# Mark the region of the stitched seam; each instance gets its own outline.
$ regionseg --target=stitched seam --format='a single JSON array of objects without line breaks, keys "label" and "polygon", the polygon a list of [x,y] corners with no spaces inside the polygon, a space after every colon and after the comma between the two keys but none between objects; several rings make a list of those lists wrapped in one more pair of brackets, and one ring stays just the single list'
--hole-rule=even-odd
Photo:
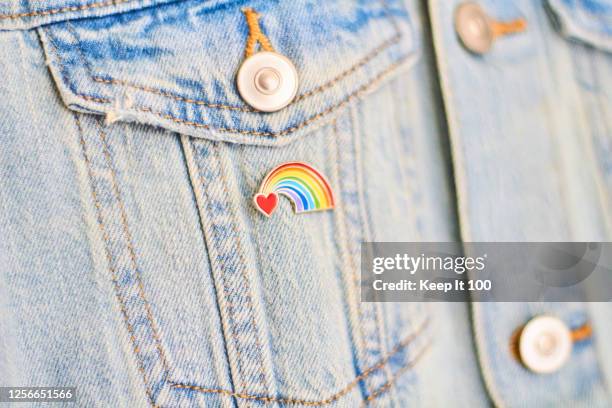
[{"label": "stitched seam", "polygon": [[407,371],[415,366],[425,354],[429,351],[431,347],[431,343],[429,343],[420,350],[415,357],[397,371],[389,381],[388,381],[366,398],[363,404],[364,407],[370,402],[383,394],[390,389],[401,376]]},{"label": "stitched seam", "polygon": [[[415,340],[425,329],[429,324],[429,318],[426,318],[417,330],[408,336],[394,347],[382,360],[362,373],[342,389],[329,397],[322,400],[315,401],[303,399],[283,398],[242,393],[238,393],[228,390],[207,388],[195,385],[176,383],[171,383],[171,386],[175,388],[187,389],[204,393],[220,394],[241,399],[261,401],[265,403],[269,403],[292,404],[310,406],[320,406],[327,405],[339,399],[347,394],[358,385],[360,381],[385,366],[392,357],[401,351]],[[417,359],[409,361],[402,373],[413,366],[418,359],[417,355]],[[392,379],[387,383],[391,383],[396,379]],[[397,377],[401,374],[398,370]]]},{"label": "stitched seam", "polygon": [[[207,184],[204,179],[198,162],[195,158],[195,146],[190,137],[184,135],[180,135],[181,143],[186,161],[187,170],[193,187],[194,197],[197,206],[200,225],[206,249],[209,265],[213,268],[214,261],[213,260],[214,256],[210,249],[213,245],[210,234],[208,233],[204,213],[204,207],[200,195],[207,199],[207,192],[203,189]],[[235,324],[229,321],[221,312],[223,309],[223,302],[227,300],[225,290],[225,286],[221,284],[220,280],[213,279],[213,284],[215,287],[215,298],[223,333],[223,339],[225,355],[230,367],[230,380],[233,387],[233,375],[234,367],[228,351],[230,340],[230,327]],[[240,370],[240,363],[238,360],[236,370]],[[177,381],[169,380],[169,384]],[[232,316],[228,313],[230,319]]]},{"label": "stitched seam", "polygon": [[[358,106],[354,105],[349,108],[348,118],[350,122],[353,136],[351,141],[354,159],[352,160],[354,180],[357,198],[356,209],[357,213],[355,218],[359,220],[361,237],[360,242],[367,241],[373,241],[371,227],[367,213],[365,193],[365,183],[363,177],[365,170],[362,153],[362,137],[363,137],[361,124],[357,117]],[[359,306],[364,312],[369,314],[374,324],[374,330],[370,329],[370,342],[374,342],[374,335],[377,340],[373,345],[381,354],[387,352],[387,345],[382,338],[381,331],[385,329],[380,314],[381,312],[378,303],[366,303],[360,302]],[[381,375],[387,382],[391,375],[386,367],[384,371]],[[361,289],[361,282],[357,284]],[[356,275],[355,279],[360,279]],[[367,353],[363,355],[367,358]]]},{"label": "stitched seam", "polygon": [[[338,103],[325,110],[314,115],[297,125],[279,132],[264,132],[230,128],[218,128],[205,124],[181,119],[165,113],[157,111],[147,107],[133,107],[137,111],[151,113],[161,118],[197,128],[203,128],[225,133],[235,133],[248,135],[276,137],[286,135],[298,130],[344,106],[354,99],[361,96],[369,87],[374,85],[409,58],[409,55],[405,55],[389,66],[375,77],[342,100]],[[385,49],[401,39],[402,35],[397,26],[394,19],[391,19],[396,31],[396,35],[378,47],[354,66],[329,82],[302,95],[298,96],[296,100],[302,99],[323,91],[364,65]],[[247,108],[232,106],[211,104],[207,102],[188,99],[154,89],[132,85],[120,80],[97,78],[89,74],[93,81],[116,83],[154,93],[164,96],[190,103],[195,103],[207,106],[251,112],[257,112]],[[53,50],[60,62],[60,72],[65,83],[70,83],[63,68],[63,63],[58,49],[48,31],[43,29],[49,38]],[[113,100],[107,98],[95,97],[80,93],[75,90],[74,94],[86,100],[109,105]],[[87,60],[83,60],[83,64],[87,64]],[[79,57],[84,58],[82,52]]]},{"label": "stitched seam", "polygon": [[[155,94],[182,102],[218,109],[222,109],[245,112],[260,112],[252,108],[243,106],[236,106],[209,102],[201,100],[185,97],[156,88],[135,84],[125,80],[116,79],[106,75],[107,79],[98,75],[94,75],[90,65],[82,50],[78,36],[70,25],[67,27],[77,42],[77,48],[81,60],[84,64],[91,78],[95,82],[113,85],[120,85],[150,93]],[[292,101],[290,105],[327,90],[368,63],[389,47],[398,43],[402,39],[402,34],[397,25],[394,18],[389,12],[385,1],[379,1],[383,6],[388,17],[391,20],[395,33],[392,37],[384,41],[369,52],[355,64],[335,77],[323,84],[311,90],[299,95]]]},{"label": "stitched seam", "polygon": [[[139,371],[141,372],[146,386],[146,392],[153,406],[155,406],[154,401],[149,389],[149,382],[142,361],[138,356],[140,351],[136,343],[133,327],[129,321],[129,317],[124,302],[119,293],[119,284],[117,280],[116,272],[108,246],[110,240],[102,219],[102,212],[100,202],[96,193],[93,178],[90,161],[87,154],[87,150],[83,135],[83,131],[81,123],[76,114],[74,115],[80,134],[80,141],[87,166],[89,179],[92,186],[92,194],[96,208],[98,212],[98,223],[102,232],[106,245],[105,249],[107,258],[112,275],[112,279],[121,312],[130,334],[130,339],[135,353],[137,357]],[[103,129],[101,127],[100,132],[100,137],[103,142],[104,148],[104,153],[112,175],[112,184],[120,204],[123,227],[127,228],[125,217],[125,209],[121,200],[119,197],[116,182],[116,176],[114,170],[110,164],[110,157]],[[140,296],[146,306],[148,317],[152,325],[154,335],[157,341],[158,349],[161,358],[165,368],[167,369],[166,361],[162,350],[159,345],[159,339],[150,314],[150,308],[142,292],[142,283],[138,277]],[[128,246],[131,258],[135,268],[135,257],[134,250],[131,244],[131,236],[127,230],[126,231],[128,238]]]},{"label": "stitched seam", "polygon": [[[232,341],[234,349],[238,354],[234,360],[229,355],[227,356],[231,371],[231,380],[234,385],[235,378],[232,365],[235,361],[235,369],[240,377],[244,380],[244,374],[243,362],[239,353],[240,344],[236,335],[236,329],[235,306],[228,298],[228,286],[223,278],[218,279],[213,275],[214,284],[218,284],[222,288],[216,291],[220,297],[222,296],[223,302],[219,302],[219,309],[220,317],[224,323],[225,336],[224,337],[228,345]],[[195,169],[197,178],[203,187],[201,190],[202,197],[196,197],[197,204],[201,208],[200,213],[201,220],[205,218],[203,216],[206,206],[204,202],[200,205],[201,200],[208,202],[212,202],[213,200],[207,187],[211,183],[208,183],[204,176],[200,161],[194,158]],[[215,266],[212,258],[218,258],[220,251],[219,245],[215,243],[215,234],[209,230],[214,228],[216,224],[209,218],[209,227],[204,226],[203,232],[205,240],[210,243],[210,247],[215,247],[216,254],[207,254],[211,260],[211,270],[215,271]],[[197,152],[193,142],[190,140],[190,148],[193,153]],[[221,273],[224,271],[223,264],[219,268]],[[223,313],[224,309],[227,313],[227,321]],[[169,383],[174,383],[170,379]]]},{"label": "stitched seam", "polygon": [[581,326],[571,330],[571,335],[572,339],[574,342],[578,342],[586,340],[592,337],[593,333],[593,329],[590,323],[591,322],[586,322]]},{"label": "stitched seam", "polygon": [[[357,202],[355,206],[356,213],[355,215],[359,222],[360,227],[359,231],[361,236],[358,242],[368,241],[372,241],[371,227],[367,217],[365,204],[366,200],[364,195],[365,185],[363,178],[365,167],[363,163],[362,147],[362,127],[357,117],[358,106],[354,105],[349,108],[348,118],[351,126],[352,140],[353,158],[352,163],[354,174],[355,191],[357,198]],[[374,335],[377,340],[372,346],[381,354],[388,352],[387,345],[381,333],[385,328],[384,323],[381,318],[379,304],[375,303],[364,303],[360,301],[359,306],[365,315],[367,313],[374,324],[374,328],[369,327],[369,344],[373,343]],[[359,296],[361,296],[361,285],[360,278],[355,270],[355,277],[358,288]],[[391,376],[386,366],[381,375],[386,382]],[[368,357],[367,349],[364,358]],[[365,387],[369,393],[371,390]],[[356,250],[361,251],[357,247]]]},{"label": "stitched seam", "polygon": [[[388,353],[388,347],[386,339],[387,324],[383,315],[380,303],[375,302],[371,304],[373,310],[375,322],[376,332],[378,339],[378,344],[379,352],[383,353]],[[384,12],[391,23],[396,33],[400,37],[396,40],[400,41],[401,33],[397,22],[389,7],[388,0],[380,0],[380,3],[384,10]],[[355,161],[355,165],[362,167],[361,144],[361,138],[360,136],[354,140],[358,141],[358,146],[355,146],[355,154],[361,160]],[[388,366],[384,366],[383,375],[388,382],[392,381],[391,372]],[[360,131],[361,127],[355,117],[351,115],[352,126],[357,126]],[[365,224],[367,221],[367,228],[364,227],[364,233],[367,232],[371,233],[371,227],[369,224],[368,220],[364,220]],[[363,186],[359,186],[359,180],[357,180],[357,185],[358,189]],[[352,110],[354,111],[357,107],[353,106]],[[367,238],[372,238],[372,235]],[[363,205],[366,205],[364,201]]]},{"label": "stitched seam", "polygon": [[130,83],[127,81],[111,78],[107,79],[97,76],[90,77],[96,82],[110,84],[120,85],[140,90],[146,92],[155,94],[183,102],[211,108],[214,108],[247,112],[259,112],[251,108],[213,103],[200,100],[187,98],[165,91],[145,86]]},{"label": "stitched seam", "polygon": [[[377,365],[367,370],[357,377],[343,390],[322,401],[310,401],[295,399],[286,399],[233,393],[227,390],[206,389],[201,387],[172,383],[175,388],[190,388],[201,392],[218,393],[236,397],[256,400],[307,405],[326,405],[344,396],[362,380],[374,372],[385,366],[389,359],[414,339],[427,323],[427,320],[421,329],[400,343]],[[359,88],[338,104],[308,119],[298,126],[277,133],[277,135],[288,134],[302,127],[344,105],[368,90],[369,86],[375,83],[398,66],[408,58],[404,57],[388,67],[377,76]],[[125,217],[125,209],[118,193],[115,179],[116,175],[112,167],[113,186],[120,204],[123,226],[129,242],[128,246],[131,258],[136,269],[134,248],[131,244],[131,237]],[[138,355],[139,349],[136,345],[133,328],[129,322],[126,310],[123,305],[122,299],[119,299],[122,312],[127,325],[134,350]],[[150,308],[142,292],[141,297],[146,305],[148,317],[151,322],[154,334],[159,346],[159,341],[150,312]],[[87,100],[101,101],[105,103],[110,103],[108,99],[88,96],[76,93]],[[105,147],[105,155],[110,158],[104,133],[101,129],[100,135]],[[142,363],[139,358],[139,368],[146,383],[148,382]],[[138,108],[156,114],[162,114],[146,108]],[[162,361],[165,362],[162,349],[158,348]],[[119,283],[114,277],[113,282],[117,291]],[[148,387],[146,392],[154,406]],[[142,283],[138,278],[139,288],[142,291]],[[250,132],[245,133],[266,134],[265,132]],[[98,202],[96,204],[98,211],[101,211]],[[107,247],[107,256],[111,255]],[[179,121],[186,122],[176,118],[172,118]],[[274,134],[268,131],[269,136]],[[101,228],[106,231],[102,224]],[[211,127],[201,124],[201,126]]]},{"label": "stitched seam", "polygon": [[245,47],[245,58],[251,57],[254,53],[258,42],[262,50],[269,52],[275,52],[275,51],[270,41],[262,31],[259,22],[260,15],[253,8],[244,8],[242,10],[245,17],[249,32]]},{"label": "stitched seam", "polygon": [[[330,114],[336,110],[345,106],[353,100],[360,97],[372,87],[381,81],[386,76],[409,59],[410,54],[402,57],[397,61],[389,66],[375,77],[342,100],[338,103],[317,114],[312,116],[299,124],[279,132],[264,132],[230,128],[219,128],[198,122],[190,121],[178,118],[166,113],[157,111],[147,107],[134,107],[133,109],[137,111],[153,114],[161,118],[173,121],[177,123],[198,128],[208,129],[224,133],[233,133],[249,135],[275,137],[288,135]],[[95,100],[100,98],[93,98],[90,96],[77,93],[74,94],[86,100]],[[106,101],[105,103],[110,103],[110,101]]]},{"label": "stitched seam", "polygon": [[121,223],[126,237],[128,250],[130,255],[130,259],[135,273],[138,289],[139,296],[143,302],[147,318],[150,322],[152,332],[161,361],[164,368],[167,372],[169,368],[166,357],[162,349],[157,327],[153,319],[150,304],[146,298],[144,293],[144,289],[136,260],[136,256],[133,244],[133,239],[127,223],[127,216],[125,208],[118,186],[116,172],[113,164],[105,134],[101,124],[99,122],[100,130],[100,137],[103,147],[104,155],[111,173],[111,182],[115,197],[118,203],[121,215]]},{"label": "stitched seam", "polygon": [[[354,158],[353,162],[357,197],[357,217],[360,223],[362,237],[361,242],[366,241],[374,241],[368,204],[364,193],[366,184],[364,178],[367,173],[362,154],[363,147],[363,143],[362,139],[363,135],[362,127],[358,117],[358,106],[354,105],[349,108],[349,117],[352,129],[355,136],[352,141],[354,152]],[[384,334],[386,327],[386,323],[383,318],[380,303],[375,302],[373,303],[360,303],[360,305],[371,317],[375,325],[374,330],[370,329],[370,336],[372,343],[374,336],[377,340],[373,346],[381,353],[386,353],[388,348]],[[381,376],[385,381],[389,381],[392,376],[391,372],[386,367]]]},{"label": "stitched seam", "polygon": [[[256,346],[257,350],[263,350],[259,336],[259,330],[253,315],[254,309],[251,294],[251,286],[244,269],[241,269],[241,274],[243,277],[247,294],[245,298],[249,312],[250,323],[253,327]],[[244,253],[242,241],[240,234],[234,222],[237,219],[235,210],[230,200],[228,203],[232,220],[232,229],[236,237],[237,252],[242,265],[248,265],[244,257]],[[223,191],[227,199],[230,199],[231,195],[229,193],[227,185],[227,179],[222,164],[218,146],[215,142],[212,147],[212,148],[216,157],[217,164],[219,167],[219,173],[221,177]],[[260,368],[264,384],[267,384],[267,377],[262,363]],[[232,329],[236,338],[235,325]],[[229,308],[233,308],[231,304]],[[235,340],[238,343],[237,337]]]},{"label": "stitched seam", "polygon": [[[351,301],[357,312],[357,323],[359,334],[359,345],[355,340],[355,345],[358,349],[357,358],[360,364],[364,360],[365,342],[364,319],[362,303],[359,301],[360,283],[357,274],[357,265],[353,258],[352,245],[348,232],[350,229],[348,224],[346,211],[344,205],[339,205],[333,215],[337,222],[336,232],[343,234],[342,239],[338,239],[338,251],[341,252],[342,262],[342,271],[346,273],[346,266],[351,271],[347,273],[347,279],[351,280],[350,287],[346,287],[348,292],[354,290],[355,301]],[[339,151],[340,138],[338,136],[338,124],[336,119],[333,124],[333,133],[334,137],[330,144],[333,146],[334,154],[333,158],[334,168],[334,175],[336,179],[336,184],[340,189],[340,201],[342,197],[343,183],[341,182],[340,169],[341,161]],[[367,382],[364,386],[367,393],[369,391]],[[350,301],[347,296],[347,303]],[[343,249],[339,249],[342,245]],[[354,130],[351,126],[351,131]]]},{"label": "stitched seam", "polygon": [[402,37],[401,32],[397,32],[394,36],[384,42],[374,49],[354,65],[331,80],[319,86],[296,97],[292,103],[297,102],[322,92],[330,88],[343,79],[354,73],[372,60],[389,47],[398,43]]},{"label": "stitched seam", "polygon": [[34,11],[30,12],[25,12],[14,14],[0,14],[0,19],[14,19],[26,17],[39,16],[43,16],[59,14],[70,12],[81,11],[98,8],[103,8],[111,6],[115,6],[136,1],[134,0],[108,0],[110,1],[98,2],[85,5],[77,6],[70,6],[52,9]]},{"label": "stitched seam", "polygon": [[[49,44],[52,51],[56,56],[58,60],[59,66],[59,72],[61,76],[64,83],[69,87],[70,82],[64,68],[65,68],[58,49],[54,39],[49,30],[43,27],[39,29],[45,33],[49,40]],[[110,104],[112,101],[106,98],[95,97],[79,93],[74,89],[74,94],[86,100],[104,104]]]},{"label": "stitched seam", "polygon": [[134,328],[130,322],[124,301],[120,294],[116,271],[109,247],[110,239],[102,217],[102,211],[100,202],[93,179],[92,166],[88,156],[86,144],[84,138],[82,125],[77,114],[73,114],[79,131],[80,143],[87,169],[88,176],[91,187],[92,196],[97,213],[97,221],[103,236],[105,243],[105,252],[111,275],[111,279],[113,283],[114,291],[124,321],[127,327],[132,347],[136,357],[139,372],[141,373],[145,386],[145,391],[152,406],[156,406],[150,390],[148,377],[146,374],[142,360],[139,356],[140,351],[136,343]]},{"label": "stitched seam", "polygon": [[[155,88],[131,83],[127,81],[113,78],[109,76],[108,79],[98,76],[90,74],[93,81],[100,83],[120,85],[155,94],[182,102],[213,108],[247,112],[258,112],[257,110],[247,107],[236,106],[213,103],[196,99],[188,98]],[[369,53],[354,65],[334,78],[323,84],[311,90],[297,96],[290,104],[294,104],[331,88],[339,82],[354,73],[372,60],[389,47],[398,43],[402,36],[398,31],[393,37],[385,41]]]},{"label": "stitched seam", "polygon": [[[295,399],[286,399],[234,393],[228,390],[208,389],[191,385],[173,383],[172,386],[178,388],[190,388],[201,392],[218,393],[236,397],[269,402],[276,402],[307,405],[326,405],[344,396],[362,380],[374,372],[385,366],[389,359],[413,340],[426,325],[427,320],[418,331],[397,345],[381,362],[367,370],[353,380],[346,388],[326,399],[321,401],[311,401]],[[305,126],[343,106],[366,91],[372,85],[379,81],[387,74],[395,69],[408,58],[405,56],[389,66],[377,76],[359,88],[339,103],[313,116],[296,126],[280,132],[258,132],[227,129],[222,128],[217,130],[237,133],[242,133],[275,136],[280,136],[291,133]],[[199,127],[211,128],[210,126],[187,121],[157,112],[149,108],[136,108],[144,112],[148,112],[180,122]],[[122,312],[131,333],[131,339],[135,352],[140,352],[136,345],[132,327],[128,320],[127,313],[123,307]],[[93,97],[74,92],[85,99],[103,103],[110,103],[110,99]],[[130,254],[135,267],[135,256],[131,241],[131,234],[126,229],[129,245]],[[125,217],[125,210],[121,198],[117,196],[120,202],[123,226],[127,228]],[[102,130],[101,136],[105,145],[105,155],[108,154],[108,147]],[[119,194],[116,189],[114,169],[112,169],[115,194]],[[146,382],[146,377],[141,360],[139,366]],[[352,73],[347,71],[337,81]],[[115,278],[113,282],[117,288],[118,283]],[[163,359],[163,350],[158,349]],[[141,292],[141,298],[148,305]],[[325,89],[326,83],[319,89]],[[141,290],[142,288],[140,279],[138,279]],[[154,327],[150,314],[149,319]],[[147,307],[147,315],[151,308]],[[155,335],[157,342],[160,339]],[[148,388],[146,393],[150,396]],[[55,48],[56,54],[60,55]],[[410,363],[406,368],[411,367]],[[107,247],[107,255],[109,255]],[[62,71],[65,80],[65,75]]]},{"label": "stitched seam", "polygon": [[[258,271],[259,270],[267,270],[263,266],[264,260],[264,256],[261,247],[262,246],[261,241],[259,238],[259,234],[255,233],[254,236],[254,246],[256,254],[256,261],[259,267]],[[262,373],[265,373],[265,368],[262,363]],[[272,377],[274,380],[274,374],[272,371]],[[251,224],[248,227],[254,228]],[[271,384],[265,383],[266,386]],[[257,341],[259,339],[257,336]],[[258,342],[259,345],[259,340]]]}]

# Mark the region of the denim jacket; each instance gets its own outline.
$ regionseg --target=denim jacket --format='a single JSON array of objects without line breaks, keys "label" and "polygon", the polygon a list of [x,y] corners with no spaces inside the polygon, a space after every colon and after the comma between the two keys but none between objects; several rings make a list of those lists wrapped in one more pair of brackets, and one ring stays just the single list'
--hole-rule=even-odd
[{"label": "denim jacket", "polygon": [[[612,233],[612,3],[608,0],[477,1],[491,17],[501,21],[522,18],[528,23],[525,32],[499,38],[484,56],[468,52],[457,38],[453,17],[459,1],[373,0],[51,0],[43,1],[0,0],[0,386],[76,386],[78,406],[164,407],[407,406],[610,406],[612,309],[608,303],[361,303],[358,286],[361,241],[611,241]],[[290,105],[275,113],[261,113],[243,102],[234,84],[249,35],[242,8],[255,8],[263,31],[276,50],[294,62],[299,75],[298,95]],[[337,201],[334,211],[295,216],[285,200],[268,220],[252,206],[252,196],[270,168],[288,161],[310,162],[328,177]],[[512,335],[530,316],[553,313],[573,328],[591,324],[594,334],[576,345],[567,364],[557,373],[541,376],[526,370],[509,349]]]}]

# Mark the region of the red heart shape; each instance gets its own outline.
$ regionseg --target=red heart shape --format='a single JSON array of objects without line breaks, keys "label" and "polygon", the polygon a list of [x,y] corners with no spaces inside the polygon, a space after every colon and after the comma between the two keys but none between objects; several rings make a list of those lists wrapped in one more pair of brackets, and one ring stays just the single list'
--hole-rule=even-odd
[{"label": "red heart shape", "polygon": [[254,201],[257,208],[266,216],[270,216],[276,207],[278,203],[278,197],[276,193],[272,192],[266,196],[266,195],[259,193],[254,196]]}]

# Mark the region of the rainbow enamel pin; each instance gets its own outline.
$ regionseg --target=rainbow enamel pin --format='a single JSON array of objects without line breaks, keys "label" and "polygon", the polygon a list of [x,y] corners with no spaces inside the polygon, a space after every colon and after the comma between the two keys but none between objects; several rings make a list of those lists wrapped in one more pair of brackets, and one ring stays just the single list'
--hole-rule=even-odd
[{"label": "rainbow enamel pin", "polygon": [[328,182],[322,174],[310,165],[300,162],[289,162],[280,165],[270,171],[263,181],[257,194],[253,197],[254,205],[261,213],[268,217],[272,214],[278,203],[279,195],[284,195],[290,200],[296,214],[333,209],[334,205],[334,197]]}]

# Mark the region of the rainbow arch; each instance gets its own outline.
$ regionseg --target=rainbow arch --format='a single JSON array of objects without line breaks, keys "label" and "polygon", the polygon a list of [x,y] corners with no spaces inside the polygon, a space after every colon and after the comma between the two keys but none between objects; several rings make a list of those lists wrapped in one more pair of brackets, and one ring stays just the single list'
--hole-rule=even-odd
[{"label": "rainbow arch", "polygon": [[290,162],[279,165],[270,172],[262,182],[259,192],[255,195],[254,200],[256,207],[268,217],[275,209],[278,199],[278,195],[286,196],[292,204],[296,214],[332,209],[335,204],[333,193],[327,180],[320,172],[310,165],[302,162]]}]

